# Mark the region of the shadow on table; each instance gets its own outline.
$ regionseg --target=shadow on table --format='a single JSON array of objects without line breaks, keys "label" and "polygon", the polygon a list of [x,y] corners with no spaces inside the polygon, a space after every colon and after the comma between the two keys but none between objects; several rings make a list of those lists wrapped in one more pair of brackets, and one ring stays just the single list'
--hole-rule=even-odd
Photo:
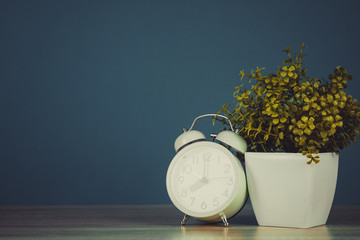
[{"label": "shadow on table", "polygon": [[219,225],[216,226],[212,225],[200,226],[202,225],[193,225],[189,226],[179,227],[179,229],[175,231],[173,230],[168,232],[167,239],[185,239],[189,240],[194,239],[252,239],[260,240],[262,239],[291,240],[301,240],[320,239],[325,240],[332,239],[327,226],[321,226],[313,228],[307,229],[283,228],[270,227],[248,226],[241,226],[223,227]]}]

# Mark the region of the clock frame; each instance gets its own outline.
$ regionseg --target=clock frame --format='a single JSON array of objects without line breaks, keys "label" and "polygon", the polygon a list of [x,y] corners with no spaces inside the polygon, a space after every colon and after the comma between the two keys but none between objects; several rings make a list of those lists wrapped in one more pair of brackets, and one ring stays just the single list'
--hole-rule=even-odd
[{"label": "clock frame", "polygon": [[[231,147],[236,152],[245,153],[247,144],[233,129],[230,120],[224,116],[213,114],[206,114],[196,118],[189,130],[184,129],[184,133],[179,136],[175,142],[175,149],[177,153],[172,160],[167,171],[166,181],[166,185],[169,197],[175,206],[185,214],[181,223],[183,226],[190,216],[202,221],[211,222],[223,222],[225,226],[229,225],[227,219],[232,217],[240,211],[246,202],[248,197],[245,172],[240,160],[230,151]],[[226,118],[230,125],[231,131],[223,131],[216,135],[213,135],[213,141],[207,141],[204,135],[200,132],[192,129],[196,121],[201,118],[210,116]]]}]

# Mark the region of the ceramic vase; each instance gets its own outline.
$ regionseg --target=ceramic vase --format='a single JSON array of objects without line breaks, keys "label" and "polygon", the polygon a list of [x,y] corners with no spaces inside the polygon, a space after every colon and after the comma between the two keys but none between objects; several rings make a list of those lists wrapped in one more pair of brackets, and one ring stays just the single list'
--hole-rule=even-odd
[{"label": "ceramic vase", "polygon": [[262,226],[290,227],[299,228],[308,228],[325,224],[329,215],[333,200],[336,186],[338,169],[338,154],[334,153],[320,153],[320,162],[317,164],[313,163],[307,164],[308,159],[300,153],[269,153],[247,152],[245,155],[245,160],[247,179],[251,202],[258,224]]}]

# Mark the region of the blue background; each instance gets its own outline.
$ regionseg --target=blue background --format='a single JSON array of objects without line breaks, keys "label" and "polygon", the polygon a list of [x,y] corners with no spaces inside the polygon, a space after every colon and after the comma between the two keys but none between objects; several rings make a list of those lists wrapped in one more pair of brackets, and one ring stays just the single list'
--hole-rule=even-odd
[{"label": "blue background", "polygon": [[[288,46],[298,47],[302,42],[307,45],[305,64],[311,76],[326,79],[336,66],[343,65],[355,78],[346,92],[360,99],[360,70],[359,66],[360,44],[359,26],[360,20],[358,1],[200,1],[139,1],[84,0],[58,1],[50,0],[38,1],[0,0],[0,204],[153,204],[170,203],[165,186],[165,175],[169,163],[174,154],[173,144],[183,127],[189,127],[195,117],[205,113],[216,113],[224,103],[233,103],[232,92],[239,83],[238,73],[242,69],[248,71],[259,66],[273,72],[286,56],[280,51]],[[359,148],[353,145],[341,153],[335,204],[360,204]],[[212,126],[210,119],[199,122],[197,129],[207,132],[217,132],[221,126]]]}]

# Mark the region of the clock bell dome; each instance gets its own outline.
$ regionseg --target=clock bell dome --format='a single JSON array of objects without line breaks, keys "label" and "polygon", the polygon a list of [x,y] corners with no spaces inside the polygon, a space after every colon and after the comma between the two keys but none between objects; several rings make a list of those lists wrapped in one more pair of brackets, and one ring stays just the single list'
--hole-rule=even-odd
[{"label": "clock bell dome", "polygon": [[241,153],[245,153],[247,150],[247,144],[245,140],[238,134],[232,131],[222,131],[216,136],[215,140],[216,140],[232,148],[236,151]]},{"label": "clock bell dome", "polygon": [[184,131],[180,136],[179,135],[175,141],[174,146],[176,152],[177,152],[187,145],[196,141],[199,141],[206,140],[206,138],[204,134],[199,131],[195,130],[190,130],[192,131]]}]

